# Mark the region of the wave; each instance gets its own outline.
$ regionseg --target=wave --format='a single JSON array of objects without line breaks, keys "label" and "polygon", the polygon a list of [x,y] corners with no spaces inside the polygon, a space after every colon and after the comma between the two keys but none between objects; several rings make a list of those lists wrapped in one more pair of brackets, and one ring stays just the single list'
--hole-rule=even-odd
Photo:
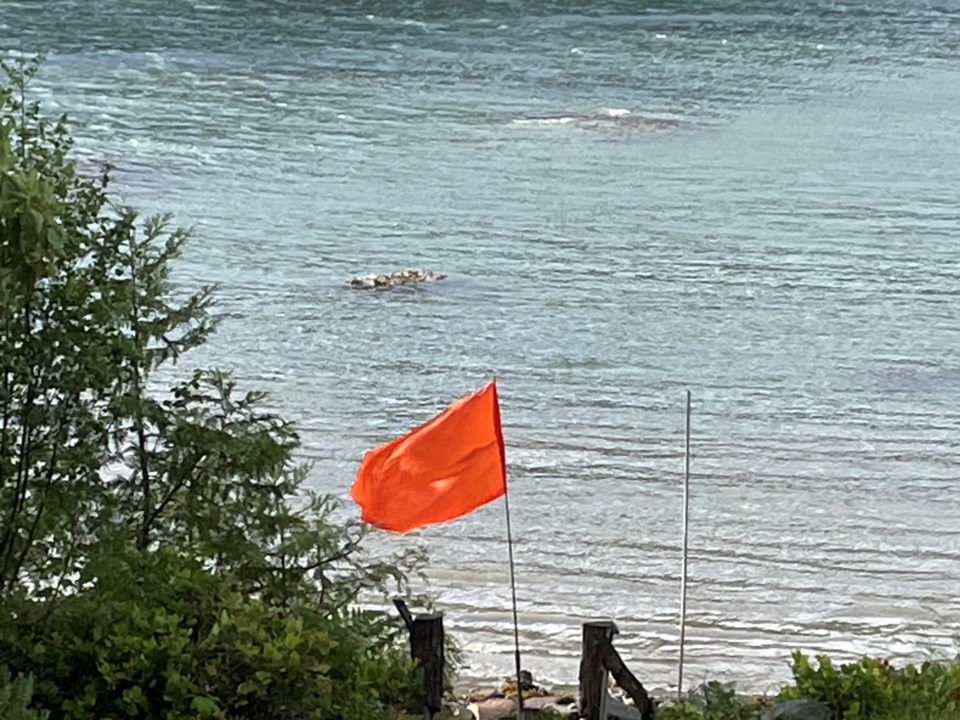
[{"label": "wave", "polygon": [[510,124],[532,126],[573,125],[586,128],[597,127],[616,127],[643,130],[659,130],[676,128],[683,124],[684,120],[682,116],[670,113],[635,113],[629,109],[617,108],[607,108],[600,112],[580,114],[570,114],[564,113],[540,115],[526,115],[512,120]]}]

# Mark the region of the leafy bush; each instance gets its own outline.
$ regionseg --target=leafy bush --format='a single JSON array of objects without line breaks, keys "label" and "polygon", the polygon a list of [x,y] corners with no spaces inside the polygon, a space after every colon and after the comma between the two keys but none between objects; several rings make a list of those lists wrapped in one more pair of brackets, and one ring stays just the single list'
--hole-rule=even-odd
[{"label": "leafy bush", "polygon": [[30,708],[33,692],[33,679],[29,676],[25,677],[21,676],[13,679],[7,666],[1,666],[0,671],[0,717],[4,720],[45,720],[49,716],[45,713],[36,711]]},{"label": "leafy bush", "polygon": [[15,608],[17,618],[0,627],[0,654],[37,677],[36,704],[52,709],[67,720],[99,720],[106,717],[162,718],[169,720],[196,718],[276,719],[341,718],[393,718],[393,708],[416,707],[416,676],[404,645],[390,641],[359,612],[327,616],[300,607],[293,614],[237,593],[229,579],[209,572],[197,562],[168,550],[110,558],[111,570],[100,567],[94,586],[53,604],[22,598]]},{"label": "leafy bush", "polygon": [[336,500],[306,491],[306,469],[294,459],[300,438],[289,423],[265,409],[263,393],[239,391],[231,377],[214,369],[165,374],[180,379],[165,387],[156,373],[206,341],[216,327],[211,287],[185,293],[170,286],[170,269],[190,235],[163,216],[142,220],[134,209],[113,205],[107,193],[110,177],[85,178],[70,157],[72,140],[65,117],[50,123],[27,97],[27,85],[39,66],[2,64],[11,83],[0,87],[0,664],[35,677],[35,703],[56,718],[80,720],[107,718],[378,718],[410,703],[417,681],[395,621],[351,610],[368,591],[405,591],[407,574],[418,571],[423,559],[416,549],[390,558],[371,557],[362,547],[366,527],[338,516]]},{"label": "leafy bush", "polygon": [[817,700],[830,708],[836,720],[957,720],[960,716],[960,662],[950,663],[927,662],[918,667],[910,665],[898,669],[885,660],[865,657],[857,662],[837,666],[825,655],[817,656],[815,665],[804,655],[798,652],[793,654],[792,668],[795,684],[782,689],[777,698],[754,697],[738,695],[732,687],[715,682],[708,683],[679,703],[659,707],[656,715],[658,720],[757,720],[774,702],[801,699]]},{"label": "leafy bush", "polygon": [[767,704],[764,698],[739,695],[731,685],[712,681],[700,687],[698,691],[690,694],[681,702],[659,708],[656,714],[657,720],[755,720]]},{"label": "leafy bush", "polygon": [[925,662],[919,668],[911,665],[898,669],[885,660],[864,657],[857,662],[836,667],[829,657],[820,654],[815,667],[803,653],[795,652],[792,666],[796,686],[783,689],[781,696],[785,698],[805,697],[819,700],[830,706],[842,720],[871,720],[875,718],[922,718],[926,720],[960,717],[960,663]]}]

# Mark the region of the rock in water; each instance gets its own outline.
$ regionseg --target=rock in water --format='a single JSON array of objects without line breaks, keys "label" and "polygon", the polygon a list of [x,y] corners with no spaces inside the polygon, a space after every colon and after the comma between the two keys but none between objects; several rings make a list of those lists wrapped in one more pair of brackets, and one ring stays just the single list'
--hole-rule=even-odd
[{"label": "rock in water", "polygon": [[819,701],[808,699],[802,699],[785,702],[769,709],[761,716],[761,720],[831,720],[835,717],[830,707]]},{"label": "rock in water", "polygon": [[388,274],[370,275],[353,277],[347,283],[351,288],[366,289],[387,289],[405,285],[416,285],[420,283],[440,281],[447,275],[430,271],[416,270],[405,270]]}]

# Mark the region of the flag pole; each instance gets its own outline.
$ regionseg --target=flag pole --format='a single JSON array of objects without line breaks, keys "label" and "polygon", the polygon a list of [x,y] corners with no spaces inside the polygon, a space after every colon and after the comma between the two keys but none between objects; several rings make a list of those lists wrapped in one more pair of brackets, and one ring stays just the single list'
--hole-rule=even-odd
[{"label": "flag pole", "polygon": [[495,422],[499,439],[501,458],[504,502],[509,561],[515,656],[515,667],[517,686],[517,720],[523,720],[523,714],[522,675],[516,588],[515,569],[507,477],[507,470],[500,414],[499,397],[496,377],[492,383],[495,399],[494,408]]},{"label": "flag pole", "polygon": [[689,507],[690,455],[691,433],[691,393],[688,389],[686,401],[685,452],[683,495],[682,530],[682,554],[680,592],[680,627],[678,681],[678,699],[682,698],[685,637],[687,582]]},{"label": "flag pole", "polygon": [[523,720],[523,707],[521,657],[520,646],[515,574],[515,567],[511,526],[511,519],[509,507],[509,492],[504,492],[504,501],[508,546],[512,603],[512,610],[515,653],[515,668],[517,684],[517,720]]}]

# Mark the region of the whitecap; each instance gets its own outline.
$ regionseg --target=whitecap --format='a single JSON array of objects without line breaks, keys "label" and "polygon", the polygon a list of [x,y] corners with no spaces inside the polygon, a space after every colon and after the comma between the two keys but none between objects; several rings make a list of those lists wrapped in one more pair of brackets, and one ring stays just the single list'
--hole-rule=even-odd
[{"label": "whitecap", "polygon": [[577,122],[579,118],[572,116],[562,116],[558,117],[547,117],[539,118],[535,117],[514,119],[511,123],[521,125],[558,125],[569,124]]}]

